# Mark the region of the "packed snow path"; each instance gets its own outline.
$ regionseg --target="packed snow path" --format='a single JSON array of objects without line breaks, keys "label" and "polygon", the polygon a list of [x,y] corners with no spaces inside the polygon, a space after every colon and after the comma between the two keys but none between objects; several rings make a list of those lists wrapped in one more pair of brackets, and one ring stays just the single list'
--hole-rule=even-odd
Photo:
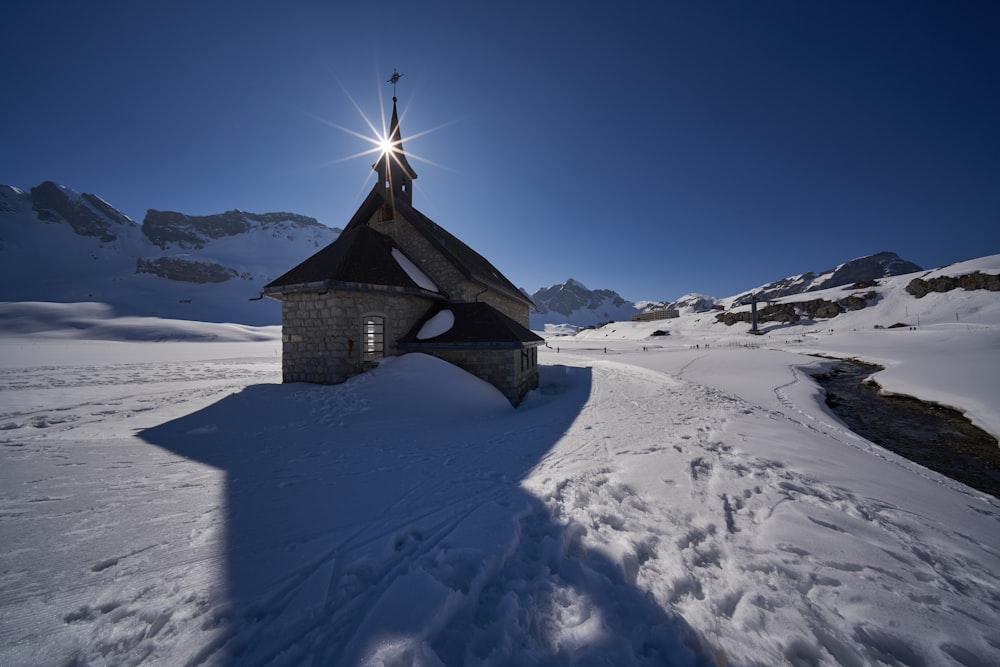
[{"label": "packed snow path", "polygon": [[[415,355],[389,360],[378,370],[336,387],[276,384],[280,371],[270,348],[244,343],[252,355],[55,367],[11,364],[0,375],[0,665],[129,664],[197,665],[408,664],[992,665],[1000,660],[1000,502],[887,453],[845,430],[821,406],[816,388],[788,354],[738,350],[606,354],[585,350],[542,353],[542,387],[515,411],[492,388],[432,358]],[[744,392],[740,377],[750,372],[759,388]]]}]

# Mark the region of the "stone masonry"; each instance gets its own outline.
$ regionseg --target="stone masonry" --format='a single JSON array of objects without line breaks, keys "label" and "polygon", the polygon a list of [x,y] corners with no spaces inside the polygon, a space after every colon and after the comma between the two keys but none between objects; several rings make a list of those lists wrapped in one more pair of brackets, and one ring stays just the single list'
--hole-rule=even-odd
[{"label": "stone masonry", "polygon": [[420,267],[449,298],[472,302],[479,301],[490,305],[525,327],[529,326],[529,314],[528,307],[494,291],[467,281],[460,271],[421,234],[410,225],[393,219],[383,219],[383,213],[379,210],[368,223],[372,228],[390,237],[401,247],[406,248],[407,255]]},{"label": "stone masonry", "polygon": [[363,343],[362,317],[366,315],[378,315],[385,318],[384,344],[386,356],[398,354],[395,344],[426,311],[428,303],[426,297],[382,291],[350,291],[338,290],[320,294],[309,292],[288,293],[282,297],[283,341],[282,368],[283,382],[308,382],[324,384],[339,383],[374,366],[374,362],[363,362]]},{"label": "stone masonry", "polygon": [[427,350],[428,353],[451,363],[485,380],[499,389],[514,406],[518,405],[526,393],[538,387],[537,349],[533,347],[522,350],[488,350],[478,349],[456,350]]}]

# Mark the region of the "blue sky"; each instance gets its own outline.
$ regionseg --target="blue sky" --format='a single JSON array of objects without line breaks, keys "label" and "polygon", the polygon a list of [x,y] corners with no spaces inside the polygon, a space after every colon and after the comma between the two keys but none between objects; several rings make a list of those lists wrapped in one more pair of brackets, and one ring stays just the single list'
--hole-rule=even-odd
[{"label": "blue sky", "polygon": [[140,222],[148,207],[202,215],[231,209],[302,212],[332,226],[344,225],[372,185],[371,156],[344,160],[370,146],[341,128],[370,133],[356,105],[373,120],[390,111],[393,67],[404,73],[398,88],[404,146],[417,173],[414,205],[490,259],[515,283],[532,291],[573,277],[592,288],[614,289],[629,299],[672,299],[693,291],[723,297],[790,274],[827,269],[852,258],[888,249],[927,268],[1000,251],[1000,4],[992,1],[682,2],[303,2],[38,2],[6,7],[0,51],[0,182],[26,188],[48,179],[101,196]]}]

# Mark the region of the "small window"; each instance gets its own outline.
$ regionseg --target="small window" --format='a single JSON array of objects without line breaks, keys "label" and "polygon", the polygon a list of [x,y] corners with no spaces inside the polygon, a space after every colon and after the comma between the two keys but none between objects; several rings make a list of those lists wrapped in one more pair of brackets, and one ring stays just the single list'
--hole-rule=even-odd
[{"label": "small window", "polygon": [[373,315],[363,317],[362,347],[363,360],[367,362],[374,361],[385,356],[384,338],[385,324],[385,318],[381,316]]}]

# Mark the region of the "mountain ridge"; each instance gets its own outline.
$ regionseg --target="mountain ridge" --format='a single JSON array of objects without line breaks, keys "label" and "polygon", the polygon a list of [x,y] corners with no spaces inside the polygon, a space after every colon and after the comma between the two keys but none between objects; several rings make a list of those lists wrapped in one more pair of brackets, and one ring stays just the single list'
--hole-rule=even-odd
[{"label": "mountain ridge", "polygon": [[[246,324],[274,324],[280,322],[280,303],[258,300],[262,286],[335,239],[341,230],[326,226],[310,217],[288,212],[252,213],[235,209],[211,215],[190,215],[175,211],[150,209],[140,224],[97,195],[76,191],[49,180],[27,190],[0,184],[0,255],[7,278],[0,286],[0,301],[100,301],[112,304],[123,314],[238,322]],[[760,301],[921,270],[890,251],[849,260],[828,271],[790,276],[723,299],[693,292],[672,301],[628,301],[612,289],[590,289],[575,278],[527,294],[539,308],[530,317],[530,326],[538,331],[553,323],[580,327],[631,319],[632,315],[653,310],[676,310],[680,315],[748,304],[754,294]],[[41,267],[43,275],[38,281],[15,280],[16,275],[36,275]]]},{"label": "mountain ridge", "polygon": [[876,280],[882,278],[922,271],[922,267],[903,259],[893,252],[884,251],[850,260],[833,269],[817,273],[810,272],[784,278],[726,298],[719,298],[696,293],[687,294],[674,301],[641,301],[630,303],[611,290],[589,290],[578,281],[570,278],[566,282],[538,290],[531,298],[539,307],[539,312],[531,315],[532,328],[540,330],[547,324],[569,324],[575,326],[595,326],[603,322],[630,319],[633,314],[661,310],[671,310],[681,314],[694,313],[749,304],[754,296],[761,302],[778,298]]},{"label": "mountain ridge", "polygon": [[173,211],[148,210],[141,225],[95,194],[76,191],[49,180],[27,190],[0,184],[0,274],[7,278],[0,285],[0,301],[104,302],[114,306],[119,315],[138,315],[262,325],[280,322],[280,304],[267,299],[258,301],[262,286],[335,239],[341,230],[328,227],[310,217],[287,212],[249,213],[235,209],[218,214],[193,216]]}]

